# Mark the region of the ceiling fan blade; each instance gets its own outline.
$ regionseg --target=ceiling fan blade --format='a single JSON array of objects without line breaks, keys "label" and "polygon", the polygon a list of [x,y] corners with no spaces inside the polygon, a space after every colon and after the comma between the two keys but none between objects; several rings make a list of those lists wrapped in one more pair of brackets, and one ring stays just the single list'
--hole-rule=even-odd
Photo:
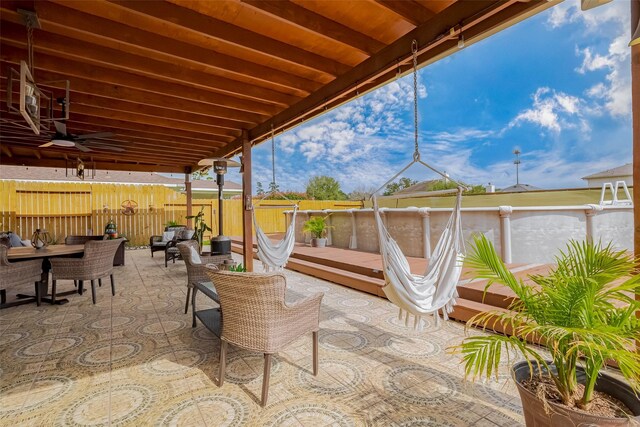
[{"label": "ceiling fan blade", "polygon": [[86,152],[91,152],[92,150],[90,148],[86,147],[82,144],[78,142],[75,142],[75,147],[81,151]]},{"label": "ceiling fan blade", "polygon": [[66,124],[64,122],[54,121],[54,124],[57,132],[64,135],[68,135],[67,134]]},{"label": "ceiling fan blade", "polygon": [[75,139],[80,140],[92,139],[97,138],[108,138],[114,136],[115,134],[111,132],[98,132],[100,133],[95,133],[79,135],[75,137]]},{"label": "ceiling fan blade", "polygon": [[51,142],[44,143],[46,144],[39,145],[39,148],[42,148],[52,146],[54,145],[54,143],[50,141]]}]

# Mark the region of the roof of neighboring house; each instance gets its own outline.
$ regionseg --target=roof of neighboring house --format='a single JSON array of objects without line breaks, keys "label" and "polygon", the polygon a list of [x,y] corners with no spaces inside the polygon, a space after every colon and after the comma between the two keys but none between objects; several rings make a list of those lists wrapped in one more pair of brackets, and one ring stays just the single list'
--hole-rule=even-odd
[{"label": "roof of neighboring house", "polygon": [[[0,165],[0,179],[13,180],[44,181],[81,182],[132,184],[150,184],[176,186],[184,185],[184,180],[167,176],[153,172],[134,172],[97,170],[95,178],[82,181],[69,173],[63,168],[28,167],[20,166]],[[192,190],[217,190],[217,186],[215,180],[194,180],[192,183]],[[226,180],[224,190],[241,190],[242,188],[240,184]]]},{"label": "roof of neighboring house", "polygon": [[498,190],[498,192],[504,193],[508,193],[525,192],[530,191],[541,190],[542,189],[528,184],[517,184],[505,188],[503,189]]},{"label": "roof of neighboring house", "polygon": [[584,180],[590,179],[605,178],[615,177],[630,176],[633,174],[632,163],[627,163],[627,164],[603,171],[590,175],[580,178]]}]

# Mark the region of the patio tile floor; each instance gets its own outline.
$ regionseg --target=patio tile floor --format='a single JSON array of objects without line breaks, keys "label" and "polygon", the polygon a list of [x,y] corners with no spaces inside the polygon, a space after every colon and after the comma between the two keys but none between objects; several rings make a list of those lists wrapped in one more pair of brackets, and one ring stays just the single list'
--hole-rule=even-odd
[{"label": "patio tile floor", "polygon": [[[219,426],[223,425],[290,426],[511,426],[523,424],[518,394],[505,374],[497,381],[478,383],[465,382],[459,356],[447,353],[447,347],[459,343],[464,334],[462,324],[450,322],[418,332],[398,321],[396,308],[385,300],[287,270],[289,299],[296,299],[315,292],[324,292],[319,340],[320,372],[316,378],[311,373],[311,337],[302,337],[273,359],[268,407],[259,407],[262,378],[262,355],[230,347],[225,385],[217,387],[219,340],[202,325],[191,328],[191,313],[184,314],[186,270],[180,261],[165,268],[160,257],[151,259],[148,250],[127,251],[127,266],[116,269],[116,296],[111,298],[109,285],[98,288],[97,305],[92,305],[90,293],[69,296],[70,302],[63,306],[25,305],[0,311],[0,425],[140,425]],[[199,308],[212,304],[199,294]],[[62,291],[73,286],[71,282],[60,282]]]}]

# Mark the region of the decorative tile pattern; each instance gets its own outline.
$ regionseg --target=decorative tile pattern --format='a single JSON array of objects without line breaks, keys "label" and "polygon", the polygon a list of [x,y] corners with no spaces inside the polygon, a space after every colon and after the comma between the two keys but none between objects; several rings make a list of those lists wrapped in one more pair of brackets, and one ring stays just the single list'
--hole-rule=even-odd
[{"label": "decorative tile pattern", "polygon": [[[219,339],[200,324],[191,328],[191,313],[184,314],[186,271],[181,261],[164,268],[163,260],[149,257],[148,251],[127,251],[127,266],[116,269],[116,296],[111,297],[109,286],[98,288],[98,304],[92,305],[90,295],[71,295],[66,306],[26,305],[0,311],[0,426],[35,425],[72,426],[76,425],[261,426],[515,426],[523,423],[518,395],[506,374],[497,381],[477,384],[464,381],[459,356],[446,353],[447,347],[459,343],[464,334],[463,325],[449,321],[434,329],[431,317],[423,318],[424,331],[417,331],[398,318],[397,308],[385,300],[287,270],[288,284],[287,299],[292,301],[317,292],[325,292],[321,314],[319,375],[312,375],[312,337],[302,337],[273,358],[268,407],[260,407],[264,355],[229,347],[225,386],[217,387]],[[198,294],[198,308],[214,307],[214,303]],[[70,281],[60,281],[61,291],[74,288]]]}]

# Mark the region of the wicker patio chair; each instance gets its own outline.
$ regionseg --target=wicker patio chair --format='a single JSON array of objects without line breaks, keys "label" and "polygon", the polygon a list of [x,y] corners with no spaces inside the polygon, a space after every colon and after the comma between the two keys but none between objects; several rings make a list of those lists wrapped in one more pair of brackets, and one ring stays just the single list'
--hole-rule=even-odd
[{"label": "wicker patio chair", "polygon": [[195,240],[195,230],[185,229],[184,230],[176,231],[174,238],[168,242],[165,248],[165,267],[168,267],[168,261],[172,260],[174,264],[176,259],[181,259],[181,254],[177,246],[180,242],[192,240]]},{"label": "wicker patio chair", "polygon": [[[153,257],[153,253],[157,251],[161,251],[165,252],[167,244],[169,240],[163,240],[163,236],[154,235],[150,237],[150,242],[149,244],[151,252],[151,256]],[[176,233],[179,231],[185,230],[187,227],[184,225],[177,225],[175,226],[169,226],[165,227],[164,231],[167,232],[172,231]],[[175,238],[175,233],[173,237]]]},{"label": "wicker patio chair", "polygon": [[115,295],[115,283],[113,275],[113,261],[117,250],[122,240],[121,239],[101,240],[89,241],[85,243],[85,248],[83,258],[50,258],[52,278],[52,300],[55,301],[56,295],[56,286],[58,280],[70,280],[77,281],[78,285],[78,291],[82,296],[84,281],[90,280],[91,282],[93,304],[96,304],[96,292],[95,281],[110,276],[111,282],[112,295]]},{"label": "wicker patio chair", "polygon": [[308,332],[313,332],[313,374],[318,375],[318,339],[320,306],[324,294],[318,293],[289,305],[285,302],[286,278],[282,273],[255,273],[233,272],[209,269],[207,273],[216,288],[219,298],[223,318],[221,336],[219,386],[223,385],[225,372],[227,343],[249,350],[264,353],[264,372],[261,405],[265,406],[267,402],[272,354],[277,353],[285,346]]},{"label": "wicker patio chair", "polygon": [[9,262],[7,258],[8,247],[2,244],[0,247],[0,305],[6,304],[6,292],[7,288],[20,286],[27,283],[35,283],[36,302],[39,307],[41,301],[40,286],[40,282],[42,278],[42,259],[38,259],[14,262]]},{"label": "wicker patio chair", "polygon": [[206,272],[207,270],[206,264],[222,264],[226,260],[232,259],[231,254],[223,255],[204,256],[200,255],[199,256],[200,260],[194,260],[192,250],[199,254],[199,243],[195,240],[188,240],[177,243],[177,247],[186,266],[188,275],[187,282],[188,289],[185,307],[185,314],[188,313],[189,300],[191,292],[196,283],[201,282],[209,282],[210,280]]}]

